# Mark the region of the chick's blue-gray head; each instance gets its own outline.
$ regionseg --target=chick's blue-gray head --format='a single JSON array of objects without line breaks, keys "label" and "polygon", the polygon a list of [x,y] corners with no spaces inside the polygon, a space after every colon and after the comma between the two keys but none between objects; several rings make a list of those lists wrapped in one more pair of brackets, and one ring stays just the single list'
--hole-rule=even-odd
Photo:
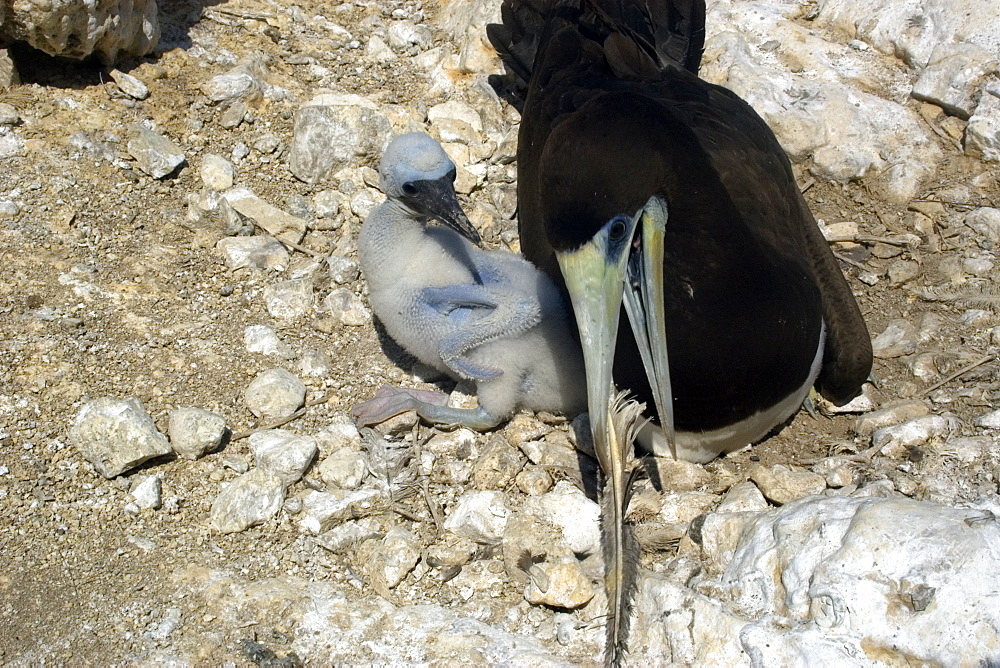
[{"label": "chick's blue-gray head", "polygon": [[450,227],[474,243],[480,244],[480,236],[459,206],[454,187],[456,168],[437,140],[423,133],[409,133],[395,137],[384,151],[379,167],[380,185],[386,196],[402,204],[422,217],[437,220]]}]

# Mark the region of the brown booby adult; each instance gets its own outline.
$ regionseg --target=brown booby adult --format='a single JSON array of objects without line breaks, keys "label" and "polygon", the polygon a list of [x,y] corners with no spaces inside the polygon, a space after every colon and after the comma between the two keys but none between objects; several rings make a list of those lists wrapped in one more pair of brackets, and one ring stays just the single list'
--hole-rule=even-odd
[{"label": "brown booby adult", "polygon": [[[852,293],[795,182],[790,163],[766,123],[738,95],[697,78],[704,38],[705,0],[503,0],[502,24],[488,26],[489,37],[506,66],[506,76],[493,78],[494,87],[522,112],[517,157],[519,224],[522,253],[566,289],[572,302],[585,359],[589,410],[596,452],[608,480],[613,509],[605,524],[609,609],[607,662],[618,663],[627,637],[626,536],[623,523],[627,494],[625,455],[609,402],[615,384],[655,407],[661,428],[651,435],[653,451],[701,463],[761,439],[795,413],[813,387],[836,404],[854,398],[870,373],[872,357],[869,335]],[[630,327],[619,325],[623,293]]]},{"label": "brown booby adult", "polygon": [[[730,91],[697,78],[704,36],[704,0],[571,0],[567,2],[505,0],[502,24],[487,29],[507,68],[506,78],[493,81],[522,112],[517,159],[519,220],[522,253],[567,290],[573,302],[586,360],[592,422],[598,430],[611,389],[612,361],[614,382],[656,408],[662,425],[675,431],[676,456],[702,462],[762,438],[796,411],[813,385],[832,402],[842,404],[857,395],[871,368],[870,338],[852,293],[795,182],[791,166],[774,135],[752,108]],[[634,327],[618,327],[618,295],[624,285]]]}]

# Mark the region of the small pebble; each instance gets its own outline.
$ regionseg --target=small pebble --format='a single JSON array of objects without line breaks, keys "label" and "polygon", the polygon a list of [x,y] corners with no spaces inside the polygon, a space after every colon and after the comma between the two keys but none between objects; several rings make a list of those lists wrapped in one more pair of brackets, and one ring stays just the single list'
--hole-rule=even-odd
[{"label": "small pebble", "polygon": [[551,490],[553,486],[554,482],[551,475],[543,468],[538,466],[529,466],[516,475],[515,482],[519,490],[530,496],[539,496]]},{"label": "small pebble", "polygon": [[251,434],[248,439],[249,448],[254,457],[257,467],[267,471],[279,479],[287,486],[300,480],[316,456],[318,449],[315,439],[309,436],[302,436],[286,430],[272,429]]},{"label": "small pebble", "polygon": [[600,551],[600,507],[573,484],[564,480],[557,483],[552,491],[536,497],[530,497],[525,500],[522,513],[530,514],[558,531],[566,545],[576,554],[588,555]]},{"label": "small pebble", "polygon": [[332,255],[327,258],[329,270],[329,274],[334,283],[338,285],[348,284],[356,280],[360,274],[360,270],[358,264],[346,256],[336,255]]},{"label": "small pebble", "polygon": [[537,605],[541,604],[564,609],[575,609],[586,605],[595,596],[595,591],[589,579],[575,559],[568,557],[553,563],[543,562],[532,567],[533,572],[536,568],[540,573],[529,572],[529,583],[525,590],[524,597],[529,603]]},{"label": "small pebble", "polygon": [[136,506],[140,509],[150,509],[155,510],[161,508],[161,479],[159,475],[148,475],[146,476],[138,476],[134,479],[130,490],[130,494],[133,498]]},{"label": "small pebble", "polygon": [[363,517],[384,507],[388,501],[383,491],[369,488],[355,490],[335,490],[328,492],[309,490],[303,497],[303,506],[298,524],[303,531],[316,535],[326,532],[342,522]]},{"label": "small pebble", "polygon": [[250,151],[249,147],[244,142],[238,142],[231,151],[231,157],[233,161],[238,162],[242,160],[248,156]]},{"label": "small pebble", "polygon": [[324,190],[313,196],[313,203],[316,215],[321,218],[332,218],[336,217],[340,209],[340,205],[343,195],[335,191],[329,190]]},{"label": "small pebble", "polygon": [[170,413],[168,430],[171,446],[176,454],[187,459],[197,459],[219,448],[226,433],[226,422],[224,417],[211,411],[195,407],[174,409]]},{"label": "small pebble", "polygon": [[235,176],[235,167],[230,161],[221,156],[214,154],[207,154],[203,156],[200,171],[200,176],[202,181],[207,187],[217,191],[224,191],[233,187]]},{"label": "small pebble", "polygon": [[860,483],[864,477],[859,464],[839,457],[829,457],[820,460],[811,467],[813,472],[823,477],[829,487],[837,489]]},{"label": "small pebble", "polygon": [[[233,129],[239,126],[247,116],[248,108],[246,103],[242,100],[238,100],[226,106],[223,110],[219,117],[219,125],[225,129]],[[234,159],[238,160],[245,156],[245,154],[236,159],[234,148]],[[245,143],[242,147],[246,148]]]},{"label": "small pebble", "polygon": [[314,436],[322,452],[328,454],[345,449],[361,451],[361,437],[358,429],[350,418],[344,415],[334,417],[329,425],[318,432]]},{"label": "small pebble", "polygon": [[507,495],[499,491],[469,491],[460,496],[451,509],[444,524],[444,528],[458,535],[482,544],[495,544],[501,540],[510,512],[507,506]]},{"label": "small pebble", "polygon": [[976,426],[984,427],[994,429],[1000,429],[1000,409],[998,409],[982,415],[976,418],[974,422]]},{"label": "small pebble", "polygon": [[521,453],[510,445],[502,434],[494,434],[490,438],[485,448],[473,467],[472,478],[474,486],[478,489],[506,489],[523,467],[525,459]]},{"label": "small pebble", "polygon": [[232,207],[239,213],[250,219],[264,231],[282,241],[297,244],[301,241],[307,230],[307,224],[305,220],[291,215],[279,208],[261,199],[249,189],[244,187],[237,187],[224,192],[224,196]]},{"label": "small pebble", "polygon": [[347,448],[335,452],[323,459],[317,466],[317,473],[324,482],[338,488],[348,490],[357,489],[361,484],[368,470],[368,460],[365,453]]},{"label": "small pebble", "polygon": [[248,386],[244,394],[244,402],[249,410],[256,416],[268,420],[280,419],[291,416],[304,404],[306,389],[301,381],[285,369],[277,368],[261,372]]},{"label": "small pebble", "polygon": [[717,508],[717,513],[754,512],[760,512],[768,509],[769,505],[760,490],[753,482],[745,481],[733,485],[724,495]]},{"label": "small pebble", "polygon": [[420,542],[412,532],[400,527],[395,527],[387,532],[382,541],[370,540],[362,545],[356,558],[365,574],[370,578],[374,579],[391,589],[396,587],[416,565],[420,558],[421,552]]},{"label": "small pebble", "polygon": [[379,537],[380,533],[377,529],[367,524],[367,520],[362,519],[357,521],[351,520],[335,526],[328,531],[316,537],[315,541],[325,549],[334,553],[345,553],[361,542]]},{"label": "small pebble", "polygon": [[244,330],[244,345],[249,352],[270,355],[275,355],[287,359],[294,358],[294,353],[289,345],[281,341],[274,329],[266,325],[249,325]]},{"label": "small pebble", "polygon": [[252,267],[263,269],[283,270],[288,266],[290,258],[287,250],[279,241],[268,235],[259,236],[233,237],[222,238],[215,246],[224,255],[226,263],[231,269],[237,269],[245,267]]},{"label": "small pebble", "polygon": [[285,497],[285,484],[278,478],[265,470],[257,468],[242,475],[226,486],[213,502],[210,513],[210,524],[216,530],[225,534],[239,532],[270,519],[280,510]]},{"label": "small pebble", "polygon": [[873,354],[878,358],[885,359],[898,357],[904,355],[911,354],[916,351],[917,343],[917,330],[913,324],[903,319],[895,319],[890,322],[885,329],[872,341]]},{"label": "small pebble", "polygon": [[112,69],[109,74],[123,93],[137,100],[144,100],[148,98],[149,94],[149,90],[146,84],[134,76],[120,71],[116,69]]},{"label": "small pebble", "polygon": [[162,179],[171,174],[185,163],[186,158],[180,147],[172,140],[140,124],[132,124],[132,135],[127,144],[128,152],[135,160],[136,167],[145,173],[157,179]]},{"label": "small pebble", "polygon": [[241,474],[246,472],[250,469],[250,464],[247,458],[239,454],[229,453],[222,456],[222,465]]},{"label": "small pebble", "polygon": [[656,470],[659,476],[660,489],[680,492],[697,490],[712,482],[713,476],[701,465],[685,461],[661,457],[656,459]]},{"label": "small pebble", "polygon": [[0,125],[7,126],[13,126],[20,123],[21,119],[15,107],[8,103],[0,103]]},{"label": "small pebble", "polygon": [[92,399],[82,406],[70,430],[70,436],[86,459],[106,478],[112,478],[140,465],[150,459],[171,453],[171,448],[166,436],[162,435],[138,398],[119,399],[111,397]]},{"label": "small pebble", "polygon": [[315,377],[323,377],[331,375],[333,370],[334,362],[330,355],[323,351],[314,349],[308,349],[302,355],[300,362],[300,368],[301,372],[304,376]]},{"label": "small pebble", "polygon": [[749,477],[758,487],[765,497],[778,505],[782,505],[803,497],[822,493],[826,488],[826,482],[822,476],[800,468],[778,465],[768,468],[758,464],[749,472]]},{"label": "small pebble", "polygon": [[362,302],[349,288],[336,288],[323,301],[323,308],[327,311],[340,323],[350,326],[364,326],[370,324],[372,319],[371,311]]},{"label": "small pebble", "polygon": [[276,318],[292,319],[303,316],[310,311],[313,301],[313,284],[311,280],[306,278],[298,278],[282,281],[266,286],[263,292],[264,301],[269,314]]}]

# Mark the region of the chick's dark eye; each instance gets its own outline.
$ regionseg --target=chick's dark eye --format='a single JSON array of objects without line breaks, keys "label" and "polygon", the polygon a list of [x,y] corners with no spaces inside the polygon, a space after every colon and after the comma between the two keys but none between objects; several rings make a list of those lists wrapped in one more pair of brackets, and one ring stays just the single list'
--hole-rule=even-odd
[{"label": "chick's dark eye", "polygon": [[624,237],[627,231],[627,224],[624,218],[618,217],[612,221],[609,231],[609,238],[613,241],[619,241]]},{"label": "chick's dark eye", "polygon": [[402,183],[401,189],[404,194],[412,196],[417,194],[417,188],[414,183],[410,182]]}]

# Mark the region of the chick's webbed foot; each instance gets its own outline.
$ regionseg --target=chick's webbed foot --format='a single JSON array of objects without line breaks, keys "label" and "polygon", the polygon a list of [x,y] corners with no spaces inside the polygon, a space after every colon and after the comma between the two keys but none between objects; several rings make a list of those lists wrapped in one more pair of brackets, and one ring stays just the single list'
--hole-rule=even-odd
[{"label": "chick's webbed foot", "polygon": [[353,406],[351,412],[359,426],[366,426],[379,423],[409,410],[414,410],[419,417],[430,423],[449,426],[462,426],[477,431],[484,431],[495,427],[500,421],[499,417],[493,416],[481,407],[474,409],[461,409],[447,406],[448,396],[434,391],[410,389],[383,385],[374,398]]},{"label": "chick's webbed foot", "polygon": [[446,315],[454,328],[453,332],[442,339],[439,346],[439,353],[445,364],[462,378],[479,381],[491,380],[502,375],[502,370],[468,360],[466,354],[477,347],[492,340],[518,335],[538,324],[541,318],[541,308],[537,298],[531,295],[506,291],[493,286],[489,287],[477,284],[460,284],[447,286],[425,288],[421,293],[421,299],[427,307],[442,315]]}]

